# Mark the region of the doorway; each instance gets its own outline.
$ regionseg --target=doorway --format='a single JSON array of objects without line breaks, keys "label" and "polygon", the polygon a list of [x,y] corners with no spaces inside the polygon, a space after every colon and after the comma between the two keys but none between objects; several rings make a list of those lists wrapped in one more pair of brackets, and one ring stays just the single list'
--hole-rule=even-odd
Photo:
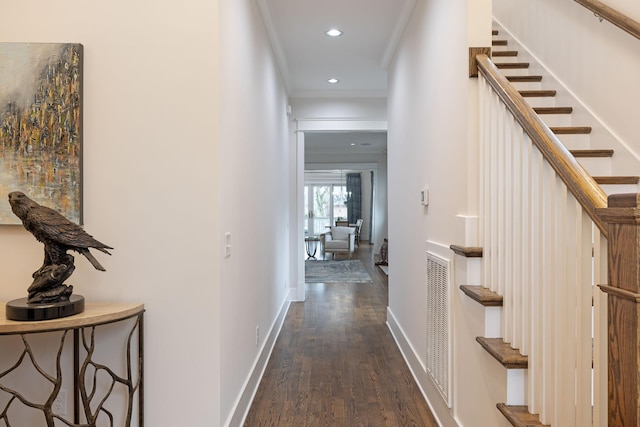
[{"label": "doorway", "polygon": [[[371,201],[370,210],[376,214],[366,222],[366,240],[378,247],[387,233],[386,138],[387,126],[386,122],[349,120],[297,120],[294,133],[296,142],[296,202],[297,233],[292,233],[293,264],[298,266],[293,272],[292,282],[297,284],[292,300],[305,301],[304,257],[299,255],[304,253],[305,236],[310,234],[321,234],[340,214],[334,211],[335,205],[331,206],[331,198],[325,205],[325,209],[315,209],[313,200],[314,190],[309,188],[305,179],[305,172],[312,170],[334,171],[339,170],[362,173],[369,186],[367,192]],[[324,188],[325,195],[333,195],[334,189]],[[314,182],[315,185],[327,185],[327,182]],[[343,143],[346,137],[350,141]]]}]

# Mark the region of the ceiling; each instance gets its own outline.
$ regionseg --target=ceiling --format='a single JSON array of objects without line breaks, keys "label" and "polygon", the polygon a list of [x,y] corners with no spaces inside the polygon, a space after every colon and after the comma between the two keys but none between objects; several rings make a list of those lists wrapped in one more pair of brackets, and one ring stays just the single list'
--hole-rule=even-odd
[{"label": "ceiling", "polygon": [[[376,96],[386,97],[387,81],[386,69],[417,0],[257,0],[287,88],[291,97]],[[343,31],[342,36],[331,38],[324,33],[333,27]],[[326,81],[331,78],[339,79],[338,84],[331,84]]]},{"label": "ceiling", "polygon": [[325,132],[311,133],[305,132],[305,152],[316,154],[331,154],[354,153],[360,154],[371,153],[386,153],[387,139],[387,132],[351,132]]},{"label": "ceiling", "polygon": [[[257,0],[270,39],[290,98],[339,97],[387,97],[387,66],[415,5],[415,0]],[[309,152],[330,154],[349,153],[386,153],[386,132],[323,132],[305,135],[305,150]],[[334,28],[340,29],[343,33],[340,37],[328,37],[325,32]],[[335,78],[340,81],[335,84],[328,83],[329,78]]]}]

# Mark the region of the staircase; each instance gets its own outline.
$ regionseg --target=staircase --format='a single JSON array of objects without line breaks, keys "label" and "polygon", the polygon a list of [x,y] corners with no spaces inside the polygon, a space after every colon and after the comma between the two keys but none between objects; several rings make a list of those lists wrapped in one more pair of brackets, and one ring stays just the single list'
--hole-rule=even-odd
[{"label": "staircase", "polygon": [[[476,341],[499,363],[506,369],[528,369],[528,358],[519,353],[518,349],[513,348],[501,338],[494,338],[476,337]],[[527,406],[523,405],[510,405],[501,402],[496,405],[497,408],[513,426],[520,427],[531,427],[544,426],[540,422],[537,414],[532,414],[528,412]],[[500,295],[482,286],[476,286],[460,285],[460,289],[464,294],[484,307],[502,307],[503,299]],[[507,390],[514,387],[507,384]],[[466,252],[464,247],[461,252]]]},{"label": "staircase", "polygon": [[[518,50],[512,46],[514,43],[501,35],[501,29],[493,29],[492,60],[494,64],[527,102],[573,156],[603,190],[607,195],[618,193],[638,193],[639,176],[615,173],[614,155],[616,150],[606,146],[606,137],[604,144],[592,136],[593,127],[588,123],[578,122],[588,115],[580,114],[580,119],[575,119],[574,108],[570,105],[563,105],[558,99],[558,91],[551,86],[553,79],[544,77],[544,69],[530,61],[520,59]],[[508,402],[496,402],[496,406],[512,426],[521,427],[550,426],[541,422],[539,415],[530,413],[524,397],[532,391],[525,384],[526,380],[506,385]],[[523,372],[526,378],[529,368],[529,358],[504,339],[504,330],[503,337],[476,337],[477,343],[502,366],[508,371]],[[471,286],[460,283],[460,291],[467,297],[486,308],[503,307],[504,299],[500,292],[493,290],[485,282],[485,286]],[[452,245],[451,248],[455,253],[468,259],[477,259],[482,264],[483,248]],[[574,418],[580,420],[590,419],[590,414],[585,415],[583,409],[583,414]],[[593,280],[597,282],[599,273],[595,272]],[[594,243],[592,251],[598,250],[598,244]],[[562,225],[556,227],[557,232],[562,232]],[[503,312],[500,317],[512,316]],[[494,268],[485,264],[484,268]],[[486,322],[492,321],[486,316]],[[512,375],[507,375],[508,382]],[[598,421],[594,421],[594,425],[598,425]],[[505,322],[500,326],[504,328]]]},{"label": "staircase", "polygon": [[[501,338],[490,338],[478,336],[475,341],[485,350],[500,364],[506,369],[528,369],[528,358],[520,354],[518,350],[513,348]],[[507,419],[513,425],[519,427],[531,427],[542,426],[537,415],[530,414],[525,405],[508,405],[504,403],[499,403],[495,406]],[[497,293],[483,286],[475,285],[459,285],[460,290],[469,298],[485,308],[496,307],[503,307],[503,297]],[[465,247],[451,244],[450,249],[458,255],[467,258],[467,262],[473,262],[474,259],[480,261],[483,255],[482,248],[474,247]],[[507,389],[519,386],[507,384]]]},{"label": "staircase", "polygon": [[596,141],[592,143],[591,139],[592,127],[587,123],[576,124],[573,117],[574,107],[566,105],[556,105],[557,90],[546,86],[542,72],[538,73],[537,69],[543,71],[539,66],[528,61],[519,61],[519,51],[512,48],[509,41],[506,37],[502,37],[499,29],[494,29],[492,33],[492,59],[495,65],[518,90],[521,94],[579,162],[584,167],[607,194],[628,193],[635,193],[639,190],[640,176],[630,175],[613,175],[611,160],[615,154],[613,149],[598,146]]}]

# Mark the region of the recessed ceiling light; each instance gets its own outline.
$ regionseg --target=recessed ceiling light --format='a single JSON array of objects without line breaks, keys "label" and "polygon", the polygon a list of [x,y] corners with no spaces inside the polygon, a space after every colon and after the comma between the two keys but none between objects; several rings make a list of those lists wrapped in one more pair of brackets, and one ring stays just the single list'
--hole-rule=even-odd
[{"label": "recessed ceiling light", "polygon": [[343,33],[341,30],[334,28],[331,29],[325,32],[326,35],[330,37],[338,37],[342,35]]},{"label": "recessed ceiling light", "polygon": [[331,78],[327,80],[328,83],[332,84],[336,84],[340,81],[339,80],[335,78]]},{"label": "recessed ceiling light", "polygon": [[357,144],[354,143],[350,143],[350,146],[354,146]]}]

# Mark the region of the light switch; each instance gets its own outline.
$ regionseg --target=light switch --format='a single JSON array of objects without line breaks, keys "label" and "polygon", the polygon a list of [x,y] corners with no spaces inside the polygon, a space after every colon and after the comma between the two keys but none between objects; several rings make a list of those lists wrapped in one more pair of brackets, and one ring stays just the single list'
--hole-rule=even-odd
[{"label": "light switch", "polygon": [[229,258],[231,255],[231,233],[227,231],[224,235],[224,250],[225,258]]},{"label": "light switch", "polygon": [[429,191],[428,187],[425,187],[420,193],[420,198],[422,205],[427,206],[428,206],[429,202]]}]

